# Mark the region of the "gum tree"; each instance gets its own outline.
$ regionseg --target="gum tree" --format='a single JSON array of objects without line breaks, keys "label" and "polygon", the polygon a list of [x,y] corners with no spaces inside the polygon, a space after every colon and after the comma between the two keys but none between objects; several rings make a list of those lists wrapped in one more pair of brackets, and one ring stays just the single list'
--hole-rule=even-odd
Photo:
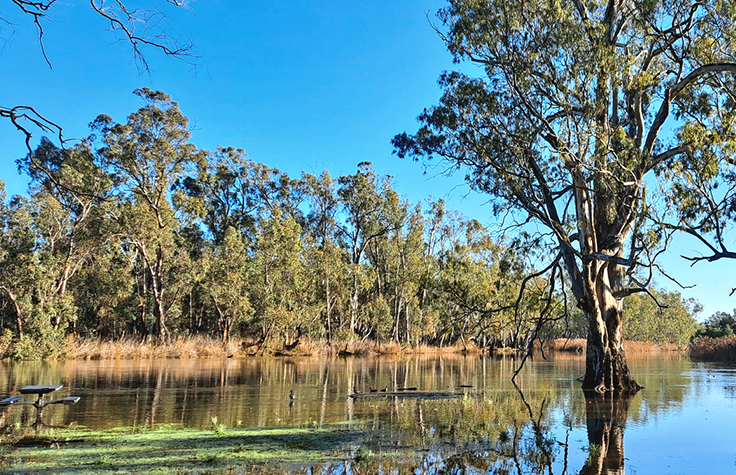
[{"label": "gum tree", "polygon": [[626,296],[645,290],[656,255],[657,235],[646,231],[645,212],[653,203],[646,190],[662,171],[673,168],[673,162],[697,158],[701,146],[731,141],[733,109],[720,109],[716,115],[708,105],[716,97],[723,101],[733,93],[728,85],[736,68],[734,33],[735,4],[716,0],[634,1],[451,0],[440,12],[440,33],[455,61],[476,64],[480,69],[464,68],[470,73],[446,72],[439,81],[445,91],[438,105],[425,110],[419,117],[421,127],[415,135],[399,134],[393,141],[400,157],[441,157],[454,169],[463,169],[472,187],[493,197],[496,213],[532,225],[521,228],[537,232],[530,241],[547,249],[550,273],[560,265],[566,270],[577,307],[585,313],[589,325],[586,370],[582,389],[603,392],[636,391],[639,387],[628,368],[623,347],[623,301]]},{"label": "gum tree", "polygon": [[104,170],[114,178],[114,196],[119,208],[109,213],[117,226],[122,245],[135,250],[134,258],[143,269],[148,291],[141,293],[143,300],[151,293],[156,335],[161,340],[168,340],[167,316],[176,299],[181,262],[185,255],[176,248],[176,233],[180,224],[172,203],[171,190],[174,183],[192,170],[206,158],[189,140],[188,120],[181,112],[177,104],[165,93],[144,88],[135,91],[147,104],[129,116],[125,124],[116,124],[109,116],[101,115],[91,125],[102,134],[103,147],[98,152]]}]

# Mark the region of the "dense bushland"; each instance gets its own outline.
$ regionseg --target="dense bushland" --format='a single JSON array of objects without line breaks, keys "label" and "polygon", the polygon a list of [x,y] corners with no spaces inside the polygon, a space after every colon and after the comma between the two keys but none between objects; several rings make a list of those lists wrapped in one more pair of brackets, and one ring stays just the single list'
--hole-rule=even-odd
[{"label": "dense bushland", "polygon": [[[0,187],[0,324],[3,333],[0,342],[8,358],[53,357],[64,353],[70,337],[116,341],[153,340],[164,342],[199,335],[229,342],[246,338],[260,351],[272,348],[291,349],[303,341],[348,342],[359,339],[410,345],[510,346],[527,349],[535,338],[584,337],[587,326],[581,313],[541,277],[524,278],[533,273],[534,251],[494,235],[478,222],[447,209],[443,200],[412,204],[394,191],[390,177],[377,175],[370,163],[359,163],[357,173],[333,178],[326,172],[296,178],[248,158],[243,150],[226,146],[207,152],[189,142],[188,121],[168,95],[146,89],[135,91],[146,103],[121,124],[102,114],[91,125],[94,135],[65,150],[44,139],[33,153],[17,162],[30,178],[29,196],[6,197]],[[679,294],[657,293],[671,308],[663,311],[641,296],[627,317],[636,337],[675,342],[687,341],[694,331],[695,303],[683,302]],[[672,328],[659,332],[663,321]]]}]

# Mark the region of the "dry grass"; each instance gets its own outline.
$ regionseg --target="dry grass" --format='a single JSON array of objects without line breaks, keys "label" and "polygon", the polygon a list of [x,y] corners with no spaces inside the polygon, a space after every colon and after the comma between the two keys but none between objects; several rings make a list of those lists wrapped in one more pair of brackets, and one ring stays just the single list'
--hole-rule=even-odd
[{"label": "dry grass", "polygon": [[220,340],[202,336],[195,336],[187,338],[179,338],[169,343],[162,343],[155,341],[142,341],[137,339],[107,340],[87,340],[76,337],[69,337],[65,355],[67,359],[80,360],[143,359],[169,358],[186,359],[194,358],[257,356],[263,355],[296,356],[327,355],[325,356],[348,355],[367,356],[372,355],[482,353],[482,349],[473,344],[465,346],[459,344],[440,347],[424,345],[408,346],[393,342],[380,342],[356,339],[348,341],[302,340],[297,347],[287,351],[279,342],[261,346],[257,342],[236,340],[223,344]]},{"label": "dry grass", "polygon": [[631,341],[624,341],[624,348],[628,356],[632,356],[638,354],[663,353],[670,352],[674,352],[686,350],[686,347],[681,347],[674,343],[659,344],[651,342]]},{"label": "dry grass", "polygon": [[468,344],[464,345],[460,343],[449,345],[445,345],[441,347],[422,344],[405,349],[405,353],[412,354],[442,354],[477,353],[479,354],[485,352],[486,350],[477,346],[473,341]]},{"label": "dry grass", "polygon": [[[279,342],[261,347],[256,342],[233,340],[225,344],[218,339],[202,336],[194,336],[186,338],[179,338],[169,343],[160,343],[156,341],[143,341],[135,339],[109,340],[86,340],[75,337],[68,338],[66,359],[91,360],[175,358],[180,359],[255,356],[267,354],[283,356],[301,356],[322,355],[329,356],[344,355],[367,356],[371,355],[483,353],[485,350],[472,343],[468,345],[457,344],[440,347],[425,345],[408,346],[393,342],[366,341],[355,339],[348,341],[302,340],[296,348],[286,351]],[[723,359],[723,355],[734,355],[727,357],[736,360],[736,338],[718,340],[706,339],[690,347],[693,357]],[[628,356],[643,355],[681,350],[675,345],[660,345],[649,342],[625,341],[624,346]],[[584,353],[586,348],[586,339],[559,339],[544,343],[544,351],[557,352]],[[495,348],[494,355],[517,355],[518,350],[511,348]],[[731,347],[719,340],[729,340]],[[537,342],[535,348],[540,349]]]},{"label": "dry grass", "polygon": [[[625,340],[624,345],[627,356],[636,356],[634,355],[679,351],[683,349],[674,344],[659,344],[651,342],[633,341]],[[587,347],[587,341],[584,339],[557,339],[545,343],[544,347],[545,351],[569,352],[584,353]],[[535,346],[538,347],[538,342]]]},{"label": "dry grass", "polygon": [[[587,345],[587,341],[584,339],[558,339],[545,342],[544,347],[545,351],[570,352],[582,353],[585,352]],[[539,343],[535,341],[535,348],[538,349]]]},{"label": "dry grass", "polygon": [[690,353],[691,357],[704,360],[723,361],[736,361],[736,335],[731,337],[713,338],[704,338],[690,345]]},{"label": "dry grass", "polygon": [[144,359],[167,358],[187,359],[192,358],[224,357],[240,353],[239,342],[231,342],[224,344],[219,340],[201,336],[196,336],[189,338],[180,338],[168,343],[163,343],[133,339],[111,340],[85,340],[73,337],[69,337],[66,353],[66,359],[106,360],[111,359]]}]

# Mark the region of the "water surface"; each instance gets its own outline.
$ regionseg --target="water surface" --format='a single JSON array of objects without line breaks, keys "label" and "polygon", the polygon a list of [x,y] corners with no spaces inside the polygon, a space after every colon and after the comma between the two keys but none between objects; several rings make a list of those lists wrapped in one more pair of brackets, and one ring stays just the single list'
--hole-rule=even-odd
[{"label": "water surface", "polygon": [[[576,378],[584,373],[584,358],[564,354],[552,360],[529,360],[514,386],[510,379],[518,362],[511,358],[497,359],[474,355],[350,358],[268,358],[120,361],[72,361],[53,363],[2,363],[0,397],[16,396],[22,386],[34,384],[64,384],[64,388],[52,397],[82,396],[75,406],[50,406],[44,411],[43,422],[51,426],[75,425],[92,428],[133,427],[151,428],[162,423],[209,429],[214,418],[228,427],[271,427],[276,426],[327,427],[338,422],[348,429],[372,434],[347,449],[363,448],[373,453],[413,452],[412,473],[603,473],[662,474],[736,473],[736,366],[691,362],[687,357],[671,355],[630,359],[631,370],[644,390],[625,402],[585,397]],[[420,391],[450,393],[455,397],[435,399],[377,398],[349,398],[354,389],[362,393],[388,388],[389,392],[402,387],[416,387]],[[4,425],[33,423],[32,408],[14,407],[4,410]],[[352,470],[349,463],[334,468],[335,472]],[[398,465],[380,468],[386,472],[399,471]]]}]

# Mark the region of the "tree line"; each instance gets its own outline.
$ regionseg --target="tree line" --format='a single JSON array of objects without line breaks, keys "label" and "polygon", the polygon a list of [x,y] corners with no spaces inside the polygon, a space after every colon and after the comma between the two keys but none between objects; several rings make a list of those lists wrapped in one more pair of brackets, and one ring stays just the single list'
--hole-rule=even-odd
[{"label": "tree line", "polygon": [[328,172],[296,178],[248,158],[243,150],[227,146],[205,152],[191,143],[187,119],[168,95],[143,88],[135,92],[146,104],[120,124],[103,114],[90,123],[93,135],[70,148],[60,148],[45,138],[33,152],[17,162],[31,179],[30,196],[2,197],[0,212],[4,232],[0,244],[0,317],[7,341],[12,340],[15,355],[55,353],[70,332],[87,337],[118,338],[126,336],[151,337],[167,340],[176,335],[209,334],[227,340],[235,335],[260,342],[281,341],[288,346],[303,336],[318,338],[372,338],[380,341],[450,343],[469,336],[507,342],[519,340],[520,326],[507,315],[492,319],[483,317],[513,294],[524,266],[519,256],[494,241],[485,226],[447,210],[442,199],[422,205],[409,203],[393,189],[390,177],[377,175],[370,163],[359,163],[357,173],[333,178]]},{"label": "tree line", "polygon": [[46,139],[17,165],[30,177],[29,197],[0,195],[0,216],[3,228],[0,252],[0,322],[13,356],[51,356],[61,351],[67,334],[101,338],[159,338],[204,334],[223,339],[249,338],[262,346],[274,341],[288,347],[304,337],[343,341],[354,338],[436,345],[455,343],[525,347],[535,338],[584,335],[586,323],[571,316],[564,293],[550,293],[548,280],[533,277],[527,249],[493,236],[482,224],[448,209],[442,199],[412,204],[395,191],[389,176],[379,176],[368,161],[359,164],[356,173],[332,178],[328,172],[291,178],[284,172],[249,159],[242,149],[221,146],[215,151],[201,150],[191,143],[187,120],[171,97],[159,91],[137,90],[145,105],[120,124],[102,114],[91,123],[91,136],[72,147],[61,148]]}]

